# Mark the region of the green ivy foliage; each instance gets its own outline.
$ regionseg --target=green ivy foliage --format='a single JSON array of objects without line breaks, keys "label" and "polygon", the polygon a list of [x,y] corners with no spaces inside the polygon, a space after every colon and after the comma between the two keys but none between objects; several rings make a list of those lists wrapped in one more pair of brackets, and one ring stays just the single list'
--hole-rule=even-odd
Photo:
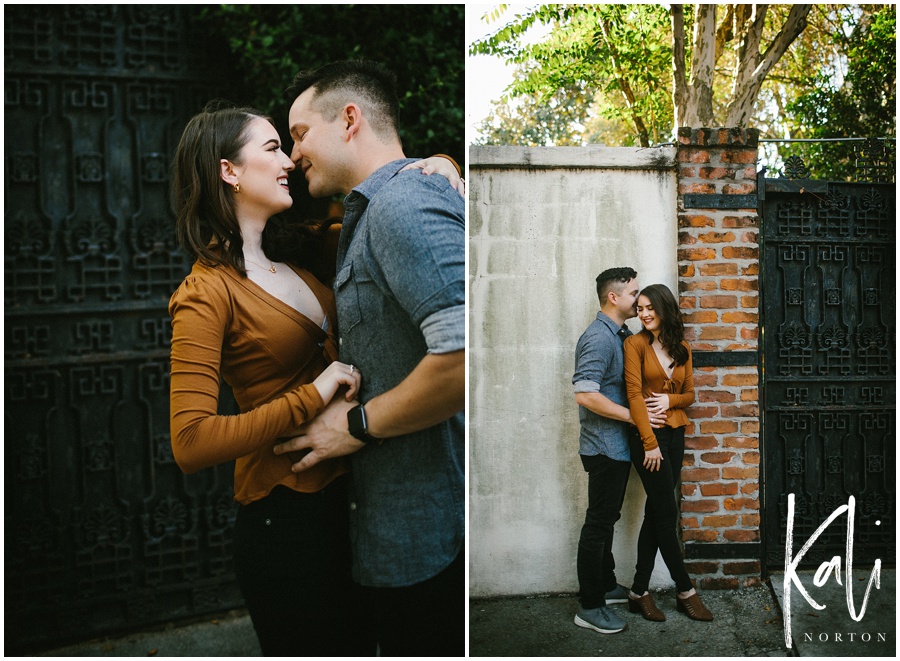
[{"label": "green ivy foliage", "polygon": [[317,67],[337,60],[363,58],[379,61],[397,74],[400,103],[401,137],[407,156],[423,156],[446,152],[463,165],[465,154],[464,126],[465,56],[463,5],[227,5],[198,7],[196,19],[231,50],[223,55],[233,68],[234,96],[230,101],[254,106],[270,114],[279,126],[286,125],[289,105],[282,94],[298,71]]}]

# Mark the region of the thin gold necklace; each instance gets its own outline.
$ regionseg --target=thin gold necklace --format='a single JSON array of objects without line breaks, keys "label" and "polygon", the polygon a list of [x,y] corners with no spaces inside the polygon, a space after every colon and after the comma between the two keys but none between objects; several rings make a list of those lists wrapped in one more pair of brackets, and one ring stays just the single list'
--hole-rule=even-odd
[{"label": "thin gold necklace", "polygon": [[249,262],[254,265],[269,271],[273,274],[277,272],[274,263],[270,263],[270,267],[267,269],[263,266],[251,260],[245,256],[245,261]]}]

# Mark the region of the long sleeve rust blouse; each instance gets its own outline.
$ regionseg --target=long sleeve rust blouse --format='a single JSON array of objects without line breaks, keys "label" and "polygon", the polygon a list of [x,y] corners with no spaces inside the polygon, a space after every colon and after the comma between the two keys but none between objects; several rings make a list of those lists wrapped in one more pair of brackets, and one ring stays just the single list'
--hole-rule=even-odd
[{"label": "long sleeve rust blouse", "polygon": [[[235,459],[235,499],[243,505],[266,496],[278,483],[301,492],[317,492],[349,468],[345,459],[327,460],[300,474],[291,473],[291,464],[299,459],[297,455],[275,455],[273,445],[324,409],[324,403],[312,382],[337,355],[334,327],[336,311],[332,292],[304,269],[293,269],[311,289],[321,305],[331,329],[326,330],[228,266],[211,267],[198,262],[171,298],[169,309],[172,320],[170,405],[171,438],[175,460],[188,473]],[[220,379],[230,384],[241,412],[237,415],[217,415]]]},{"label": "long sleeve rust blouse", "polygon": [[666,374],[656,355],[647,332],[640,332],[627,338],[624,343],[625,381],[631,415],[638,429],[645,451],[659,447],[650,424],[645,398],[650,397],[653,392],[669,394],[670,407],[667,411],[666,427],[679,427],[688,425],[688,418],[685,409],[694,402],[694,392],[692,368],[692,356],[689,343],[683,342],[688,350],[688,359],[685,365],[675,366],[670,379]]}]

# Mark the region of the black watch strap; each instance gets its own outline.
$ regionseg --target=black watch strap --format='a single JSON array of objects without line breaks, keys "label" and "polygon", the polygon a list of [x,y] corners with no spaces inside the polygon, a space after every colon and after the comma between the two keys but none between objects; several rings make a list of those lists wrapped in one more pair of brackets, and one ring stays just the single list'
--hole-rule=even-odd
[{"label": "black watch strap", "polygon": [[363,405],[358,405],[348,411],[347,415],[348,425],[348,430],[351,435],[364,443],[374,440],[368,433],[367,421],[365,411]]}]

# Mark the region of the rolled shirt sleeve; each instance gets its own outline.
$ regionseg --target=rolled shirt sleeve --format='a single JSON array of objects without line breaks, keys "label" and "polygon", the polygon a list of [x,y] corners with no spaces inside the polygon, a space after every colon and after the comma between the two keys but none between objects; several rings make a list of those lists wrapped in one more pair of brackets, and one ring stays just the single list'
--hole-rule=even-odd
[{"label": "rolled shirt sleeve", "polygon": [[426,318],[422,323],[421,328],[430,354],[442,354],[465,349],[465,305],[456,305],[456,306],[437,311]]}]

